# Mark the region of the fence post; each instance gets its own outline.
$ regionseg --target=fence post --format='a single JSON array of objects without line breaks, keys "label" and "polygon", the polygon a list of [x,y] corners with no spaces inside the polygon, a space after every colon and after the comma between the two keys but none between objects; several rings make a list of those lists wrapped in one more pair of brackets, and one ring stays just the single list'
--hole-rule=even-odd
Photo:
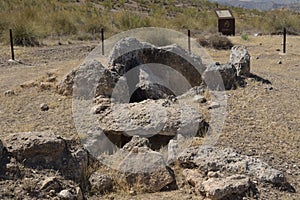
[{"label": "fence post", "polygon": [[283,31],[283,53],[286,53],[286,28],[284,28]]},{"label": "fence post", "polygon": [[191,49],[190,36],[190,30],[188,30],[188,49],[189,53],[191,53]]},{"label": "fence post", "polygon": [[102,47],[102,55],[104,55],[104,30],[105,29],[101,28],[101,33]]},{"label": "fence post", "polygon": [[12,30],[13,29],[9,29],[10,35],[10,40],[11,48],[11,52],[12,60],[15,60],[14,53],[13,41]]}]

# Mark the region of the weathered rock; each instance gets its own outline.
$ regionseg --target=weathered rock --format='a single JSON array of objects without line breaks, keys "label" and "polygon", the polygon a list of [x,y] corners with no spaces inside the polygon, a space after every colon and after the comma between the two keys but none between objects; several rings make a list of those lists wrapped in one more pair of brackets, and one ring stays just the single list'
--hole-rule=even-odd
[{"label": "weathered rock", "polygon": [[57,88],[56,88],[58,93],[66,96],[72,95],[73,89],[74,80],[76,73],[76,69],[75,69],[70,72],[57,84]]},{"label": "weathered rock", "polygon": [[206,98],[204,96],[200,95],[195,95],[193,99],[193,102],[200,103],[205,103],[206,102]]},{"label": "weathered rock", "polygon": [[244,155],[239,154],[232,149],[228,148],[223,149],[215,147],[201,146],[203,147],[191,147],[184,150],[178,157],[179,162],[182,166],[190,168],[196,167],[203,171],[224,171],[228,173],[233,173],[242,172],[249,175],[254,177],[259,180],[263,182],[267,182],[276,185],[284,185],[287,183],[286,179],[284,175],[281,171],[274,169],[267,164],[257,159]]},{"label": "weathered rock", "polygon": [[184,76],[189,82],[192,86],[196,86],[201,84],[201,74],[205,69],[200,58],[196,56],[191,54],[180,47],[176,45],[172,45],[163,47],[157,47],[148,43],[140,42],[137,39],[128,37],[129,38],[124,38],[116,43],[109,57],[108,63],[112,68],[112,70],[116,71],[121,75],[133,68],[139,65],[150,63],[159,63],[163,65],[170,66]]},{"label": "weathered rock", "polygon": [[242,175],[234,175],[229,177],[223,178],[211,178],[201,183],[202,187],[200,189],[201,192],[205,194],[205,196],[213,200],[230,199],[236,199],[237,196],[245,196],[247,191],[250,187],[251,186],[249,177]]},{"label": "weathered rock", "polygon": [[198,170],[190,169],[184,169],[183,171],[183,175],[185,178],[185,179],[191,186],[195,187],[199,187],[200,185],[205,179],[202,174],[200,174]]},{"label": "weathered rock", "polygon": [[77,187],[75,188],[76,192],[76,200],[83,200],[84,198],[82,191],[80,187]]},{"label": "weathered rock", "polygon": [[170,139],[177,134],[180,134],[186,137],[199,135],[205,123],[201,113],[192,107],[168,100],[161,99],[159,100],[146,100],[138,103],[122,104],[115,104],[98,115],[100,120],[99,119],[100,126],[104,133],[116,144],[122,146],[121,136],[130,136],[137,135],[149,138],[151,144],[153,144],[153,136],[163,136]]},{"label": "weathered rock", "polygon": [[245,75],[243,76],[248,76],[250,73],[250,55],[248,51],[245,46],[240,45],[236,45],[232,47],[230,57],[230,63],[234,65],[236,69],[237,73],[238,76]]},{"label": "weathered rock", "polygon": [[105,68],[100,62],[96,60],[91,60],[93,61],[88,61],[84,63],[77,69],[73,70],[62,79],[57,86],[58,93],[65,95],[73,95],[75,97],[93,98],[102,95],[110,97],[117,81],[119,77],[116,73]]},{"label": "weathered rock", "polygon": [[41,185],[40,190],[47,191],[55,190],[53,191],[58,192],[62,189],[62,184],[58,178],[54,177],[46,177],[45,180],[41,181],[40,184]]},{"label": "weathered rock", "polygon": [[217,102],[210,102],[208,106],[206,107],[209,109],[215,109],[220,107],[220,104]]},{"label": "weathered rock", "polygon": [[71,192],[67,189],[65,189],[63,190],[58,193],[58,197],[63,200],[69,200],[74,198],[74,197]]},{"label": "weathered rock", "polygon": [[90,176],[89,181],[91,185],[91,191],[96,194],[99,194],[107,192],[112,191],[113,187],[113,182],[112,178],[108,175],[104,174],[102,174],[99,172],[95,172]]},{"label": "weathered rock", "polygon": [[134,186],[135,184],[144,186],[146,192],[157,192],[161,190],[171,184],[174,183],[175,179],[172,172],[170,168],[167,167],[162,155],[160,153],[153,151],[146,147],[136,147],[131,151],[119,165],[118,169],[120,173],[124,176],[128,184]]},{"label": "weathered rock", "polygon": [[84,149],[80,147],[73,152],[71,152],[65,158],[65,160],[69,161],[67,163],[69,164],[60,166],[65,176],[74,180],[84,185],[87,183],[89,174],[88,168],[90,163],[92,162],[88,152]]},{"label": "weathered rock", "polygon": [[202,76],[203,81],[205,82],[209,89],[214,90],[226,90],[230,89],[235,88],[237,77],[237,75],[235,67],[231,64],[223,64],[216,63],[208,65]]},{"label": "weathered rock", "polygon": [[149,141],[148,139],[143,137],[139,137],[138,135],[134,135],[130,141],[124,145],[122,149],[126,151],[127,151],[131,152],[130,151],[137,147],[148,147],[150,146]]},{"label": "weathered rock", "polygon": [[175,162],[177,158],[178,148],[178,144],[177,140],[172,139],[169,141],[168,148],[168,157],[167,161],[168,165],[171,165],[175,163],[173,162]]},{"label": "weathered rock", "polygon": [[[139,94],[145,94],[146,97],[141,96],[141,100],[149,98],[153,99],[164,98],[173,94],[173,88],[178,93],[184,93],[187,89],[184,85],[196,86],[201,84],[201,74],[205,69],[200,58],[189,53],[180,47],[176,45],[161,47],[157,47],[147,43],[140,42],[134,38],[125,38],[117,42],[110,54],[108,61],[108,66],[104,66],[96,60],[88,61],[65,76],[63,80],[57,85],[57,92],[64,95],[71,95],[76,90],[75,96],[80,97],[96,97],[102,95],[110,98],[116,85],[120,79],[128,83],[128,87],[125,91],[129,90],[129,95],[132,95],[136,89],[140,89]],[[183,84],[179,81],[171,74],[171,70],[167,70],[161,66],[167,66],[178,72],[188,80],[188,84]],[[121,84],[120,88],[117,87],[118,92],[124,92],[124,88],[126,84]],[[158,65],[152,63],[158,63],[160,67],[156,69]],[[136,67],[138,70],[131,70]],[[141,101],[139,100],[131,100],[134,101]]]},{"label": "weathered rock", "polygon": [[26,165],[48,167],[52,167],[56,168],[62,165],[61,159],[64,155],[66,150],[66,145],[64,140],[50,132],[26,132],[22,133],[15,133],[7,135],[4,139],[4,142],[7,149],[12,155],[14,157],[20,162]]}]

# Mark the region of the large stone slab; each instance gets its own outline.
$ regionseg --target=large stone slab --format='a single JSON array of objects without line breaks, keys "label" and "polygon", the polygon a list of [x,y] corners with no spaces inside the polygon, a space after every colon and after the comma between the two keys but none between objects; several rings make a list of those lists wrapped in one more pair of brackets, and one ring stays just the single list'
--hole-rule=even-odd
[{"label": "large stone slab", "polygon": [[230,148],[223,148],[225,149],[214,147],[202,146],[200,147],[191,147],[184,150],[178,157],[179,163],[183,166],[189,168],[193,168],[197,167],[202,171],[224,171],[228,173],[237,173],[237,172],[246,174],[258,180],[258,181],[270,183],[277,186],[280,185],[285,185],[287,182],[286,178],[283,173],[283,172],[275,169],[258,159],[237,153],[236,151]]},{"label": "large stone slab", "polygon": [[97,114],[97,117],[101,128],[105,134],[117,143],[117,136],[123,135],[128,137],[136,135],[149,138],[156,135],[161,136],[166,136],[170,138],[180,134],[186,137],[199,135],[205,126],[205,122],[201,113],[194,108],[171,100],[160,99],[158,100],[147,100],[137,103],[112,104],[112,106]]},{"label": "large stone slab", "polygon": [[12,154],[18,161],[27,165],[44,166],[56,166],[61,165],[61,159],[65,155],[66,149],[66,145],[65,141],[61,138],[50,132],[25,132],[21,133],[15,133],[7,135],[3,140],[8,152]]}]

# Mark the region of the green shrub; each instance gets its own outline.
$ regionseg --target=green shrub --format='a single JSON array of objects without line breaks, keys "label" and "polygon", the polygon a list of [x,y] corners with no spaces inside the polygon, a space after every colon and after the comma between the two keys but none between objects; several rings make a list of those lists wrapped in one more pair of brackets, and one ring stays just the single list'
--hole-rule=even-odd
[{"label": "green shrub", "polygon": [[248,40],[249,38],[247,34],[242,34],[241,37],[243,40]]},{"label": "green shrub", "polygon": [[[39,46],[40,44],[38,40],[39,38],[39,34],[36,27],[33,25],[29,23],[18,23],[14,25],[12,29],[14,45],[25,46]],[[7,37],[4,38],[7,38],[7,42],[8,40],[8,34],[7,32]]]}]

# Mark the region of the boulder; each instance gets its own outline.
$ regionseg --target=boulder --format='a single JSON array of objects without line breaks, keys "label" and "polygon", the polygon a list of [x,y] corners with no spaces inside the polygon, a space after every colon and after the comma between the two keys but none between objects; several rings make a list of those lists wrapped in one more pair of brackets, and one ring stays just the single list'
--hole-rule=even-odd
[{"label": "boulder", "polygon": [[103,174],[99,172],[95,172],[90,176],[89,181],[91,185],[91,191],[96,194],[101,194],[107,192],[112,191],[113,187],[113,181],[111,177],[109,175]]},{"label": "boulder", "polygon": [[210,178],[207,180],[202,182],[201,184],[202,188],[199,188],[201,193],[205,194],[205,196],[213,200],[230,199],[239,199],[236,197],[241,197],[245,196],[247,192],[251,185],[251,183],[249,177],[242,175],[234,175],[224,178]]},{"label": "boulder", "polygon": [[142,186],[146,192],[156,192],[160,191],[175,182],[175,178],[171,169],[167,167],[166,163],[163,157],[160,153],[153,151],[147,147],[136,147],[123,159],[119,165],[118,170],[125,179],[127,183],[133,187],[136,186]]},{"label": "boulder", "polygon": [[233,173],[241,172],[253,177],[261,182],[265,182],[270,183],[277,186],[281,185],[285,186],[287,182],[286,178],[282,172],[273,168],[267,164],[263,162],[258,159],[237,153],[236,151],[230,148],[226,148],[224,149],[215,147],[205,146],[199,147],[189,147],[179,154],[178,160],[182,167],[193,168],[197,167],[202,171],[224,171],[227,173],[235,174]]},{"label": "boulder", "polygon": [[62,165],[62,158],[66,152],[66,145],[65,141],[61,138],[50,132],[25,132],[23,133],[15,133],[7,135],[4,139],[4,142],[8,152],[12,154],[12,156],[16,158],[18,162],[24,163],[25,165],[36,166],[34,167],[40,166],[48,168],[48,167],[57,168]]},{"label": "boulder", "polygon": [[68,74],[65,77],[57,86],[58,93],[65,95],[72,95],[79,98],[93,98],[102,95],[110,97],[113,89],[119,77],[113,72],[105,68],[99,61],[95,60],[89,60],[82,64],[77,69],[73,70]]},{"label": "boulder", "polygon": [[[201,74],[205,69],[200,58],[186,51],[177,45],[173,45],[162,47],[157,47],[148,43],[141,42],[134,38],[124,38],[117,42],[111,52],[107,62],[109,66],[103,66],[99,61],[93,60],[89,60],[84,63],[78,68],[73,70],[68,74],[58,83],[57,88],[58,93],[65,95],[73,95],[73,89],[76,93],[75,96],[82,97],[96,97],[102,95],[109,97],[111,96],[116,84],[122,79],[128,84],[129,95],[132,95],[136,89],[142,90],[139,92],[147,95],[141,99],[151,98],[152,99],[165,98],[166,96],[173,95],[173,88],[177,92],[176,96],[183,93],[188,89],[187,86],[197,86],[201,84]],[[184,79],[176,78],[173,77],[177,72],[184,77]],[[121,87],[118,91],[123,93],[125,87],[122,81]],[[187,84],[182,84],[182,80],[187,80]]]},{"label": "boulder", "polygon": [[137,66],[149,63],[157,63],[168,66],[179,72],[181,74],[187,79],[192,86],[196,86],[201,84],[201,73],[206,69],[202,63],[201,58],[189,53],[178,45],[173,45],[161,47],[157,47],[151,44],[143,42],[139,42],[137,39],[128,37],[129,38],[124,38],[117,42],[110,54],[108,61],[110,67],[113,71],[117,71],[121,75],[133,68]]},{"label": "boulder", "polygon": [[67,144],[69,141],[57,136],[50,132],[26,132],[24,133],[15,133],[7,135],[4,139],[4,143],[7,150],[17,161],[23,164],[27,167],[48,169],[52,169],[57,170],[62,173],[64,177],[74,180],[82,186],[86,186],[89,173],[88,168],[93,161],[86,149],[79,147],[73,149],[69,148]]},{"label": "boulder", "polygon": [[239,76],[246,76],[250,75],[250,55],[246,47],[241,45],[236,45],[232,47],[230,55],[230,62],[236,69],[238,77]]},{"label": "boulder", "polygon": [[[113,143],[122,146],[128,141],[123,142],[121,137],[129,137],[135,135],[149,138],[151,144],[161,147],[164,142],[163,138],[168,139],[164,145],[168,145],[168,140],[171,139],[178,134],[180,134],[187,137],[199,135],[205,124],[203,117],[201,113],[192,107],[165,99],[153,100],[149,99],[138,103],[126,103],[118,104],[120,103],[113,104],[103,112],[97,115],[101,129]],[[160,140],[156,140],[156,137],[161,137]]]},{"label": "boulder", "polygon": [[216,63],[208,65],[202,76],[203,81],[204,81],[209,89],[214,90],[228,90],[234,88],[235,88],[237,77],[237,75],[235,67],[231,64],[223,64]]}]

